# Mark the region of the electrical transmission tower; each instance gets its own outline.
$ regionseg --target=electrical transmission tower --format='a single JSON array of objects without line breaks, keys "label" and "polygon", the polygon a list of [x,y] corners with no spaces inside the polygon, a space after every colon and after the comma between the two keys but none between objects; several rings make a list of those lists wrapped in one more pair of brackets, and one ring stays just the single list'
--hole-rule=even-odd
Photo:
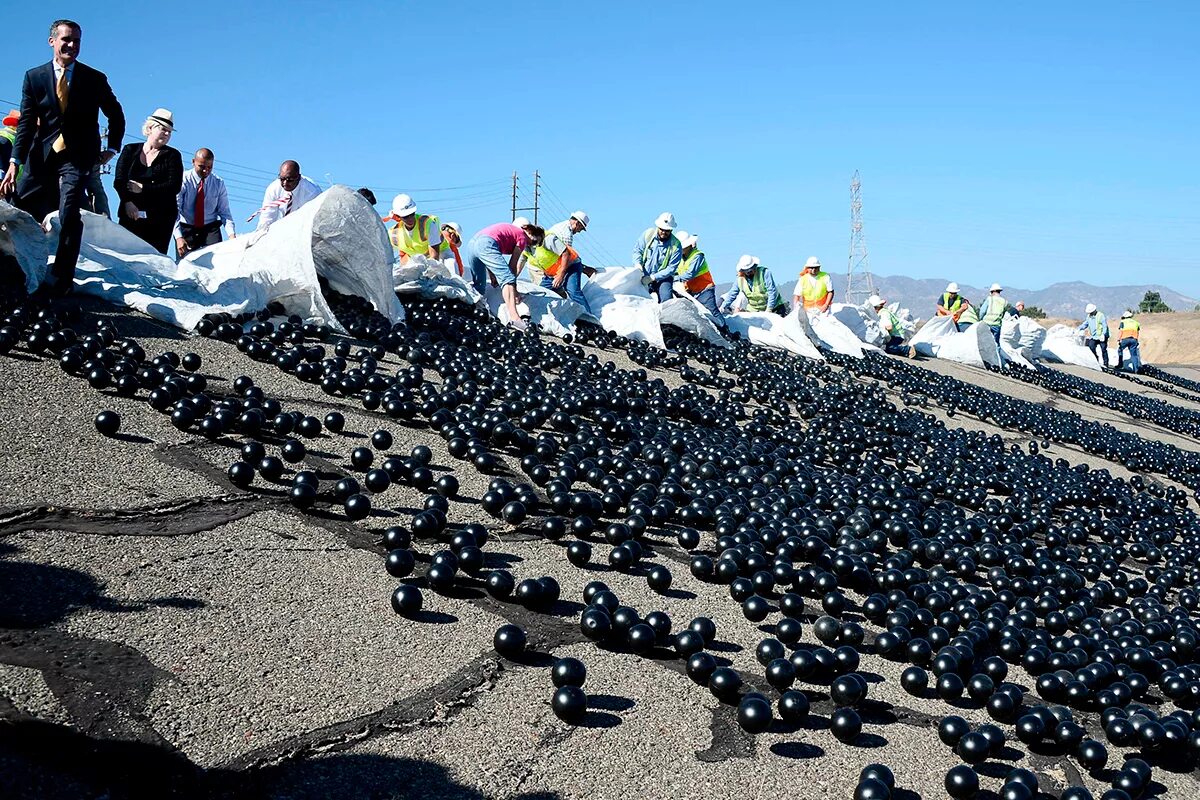
[{"label": "electrical transmission tower", "polygon": [[864,303],[868,296],[876,292],[869,266],[869,256],[863,224],[860,174],[856,169],[850,185],[851,195],[850,211],[851,221],[851,229],[847,276],[847,303],[859,304]]}]

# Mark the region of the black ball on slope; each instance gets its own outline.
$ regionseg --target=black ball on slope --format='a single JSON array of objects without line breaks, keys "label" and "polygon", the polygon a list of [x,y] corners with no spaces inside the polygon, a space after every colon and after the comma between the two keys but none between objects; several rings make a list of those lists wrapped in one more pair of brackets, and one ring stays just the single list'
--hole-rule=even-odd
[{"label": "black ball on slope", "polygon": [[493,643],[497,653],[507,658],[513,658],[523,653],[526,647],[527,639],[526,632],[515,624],[506,624],[499,627],[495,633]]},{"label": "black ball on slope", "polygon": [[557,660],[551,669],[552,682],[556,687],[571,686],[582,686],[585,682],[587,673],[586,666],[578,659],[571,657],[566,657]]},{"label": "black ball on slope", "polygon": [[106,436],[113,436],[120,430],[121,419],[117,412],[109,410],[103,410],[96,415],[94,422],[97,431]]},{"label": "black ball on slope", "polygon": [[559,719],[570,724],[578,723],[586,715],[587,707],[587,695],[582,689],[575,685],[566,685],[556,689],[551,702],[552,710]]},{"label": "black ball on slope", "polygon": [[395,613],[404,616],[412,616],[421,610],[423,603],[423,597],[421,592],[417,587],[405,584],[397,587],[392,593],[391,604]]}]

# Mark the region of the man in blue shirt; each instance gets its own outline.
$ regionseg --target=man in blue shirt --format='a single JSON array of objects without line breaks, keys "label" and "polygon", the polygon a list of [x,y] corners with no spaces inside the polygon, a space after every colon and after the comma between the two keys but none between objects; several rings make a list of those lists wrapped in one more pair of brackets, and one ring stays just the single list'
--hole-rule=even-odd
[{"label": "man in blue shirt", "polygon": [[671,299],[674,279],[682,261],[682,245],[673,232],[677,226],[674,216],[669,212],[664,212],[657,219],[654,227],[649,228],[640,236],[635,244],[632,256],[633,265],[641,269],[643,275],[642,282],[652,296],[656,296],[661,303]]}]

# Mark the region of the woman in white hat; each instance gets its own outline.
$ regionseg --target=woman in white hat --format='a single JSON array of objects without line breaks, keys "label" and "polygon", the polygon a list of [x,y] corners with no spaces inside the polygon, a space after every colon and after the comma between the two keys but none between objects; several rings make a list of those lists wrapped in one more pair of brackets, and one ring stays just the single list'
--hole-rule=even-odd
[{"label": "woman in white hat", "polygon": [[183,164],[180,152],[168,145],[174,128],[172,112],[164,108],[158,108],[144,122],[142,132],[146,138],[143,143],[132,143],[124,147],[117,162],[114,177],[114,187],[119,198],[118,219],[121,225],[166,255],[172,239],[172,233],[178,214],[177,198],[183,182]]}]

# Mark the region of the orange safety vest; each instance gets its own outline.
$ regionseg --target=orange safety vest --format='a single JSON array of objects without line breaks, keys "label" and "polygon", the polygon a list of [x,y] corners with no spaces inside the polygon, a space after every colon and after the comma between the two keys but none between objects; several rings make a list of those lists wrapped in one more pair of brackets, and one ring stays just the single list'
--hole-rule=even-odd
[{"label": "orange safety vest", "polygon": [[1132,338],[1136,340],[1140,338],[1140,324],[1135,319],[1129,318],[1120,320],[1119,329],[1119,341],[1128,338]]},{"label": "orange safety vest", "polygon": [[[689,294],[696,295],[708,288],[716,284],[706,263],[704,271],[698,275],[685,281],[685,288]],[[703,253],[697,249],[693,249],[693,251],[681,265],[676,274],[686,273],[695,259],[703,256]]]}]

